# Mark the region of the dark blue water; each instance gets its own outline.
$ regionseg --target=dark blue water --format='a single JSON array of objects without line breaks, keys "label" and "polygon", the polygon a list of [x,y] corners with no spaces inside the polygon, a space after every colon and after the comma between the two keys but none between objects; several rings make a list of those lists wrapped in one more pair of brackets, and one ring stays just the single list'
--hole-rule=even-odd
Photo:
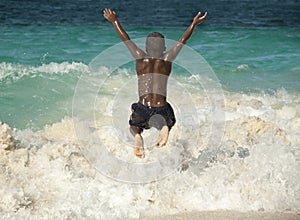
[{"label": "dark blue water", "polygon": [[300,26],[300,0],[288,0],[284,1],[274,0],[187,0],[166,0],[162,1],[158,0],[125,0],[121,1],[107,0],[79,0],[75,1],[67,0],[50,0],[46,1],[34,0],[1,0],[0,5],[0,21],[1,25],[29,25],[36,24],[40,25],[49,24],[98,24],[104,22],[101,11],[106,7],[116,10],[126,25],[139,26],[179,26],[186,25],[190,22],[193,15],[200,10],[209,12],[209,17],[205,25],[226,27],[231,26]]}]

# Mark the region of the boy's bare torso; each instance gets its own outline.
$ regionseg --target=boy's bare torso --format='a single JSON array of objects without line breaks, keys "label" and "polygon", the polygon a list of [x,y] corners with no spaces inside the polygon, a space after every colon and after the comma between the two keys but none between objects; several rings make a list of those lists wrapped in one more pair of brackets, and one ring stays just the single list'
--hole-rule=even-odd
[{"label": "boy's bare torso", "polygon": [[136,60],[136,70],[138,77],[139,102],[144,105],[147,106],[157,107],[166,105],[167,101],[166,99],[167,93],[167,84],[168,78],[171,72],[172,67],[172,63],[168,61],[161,59],[150,57],[146,57],[141,59]]}]

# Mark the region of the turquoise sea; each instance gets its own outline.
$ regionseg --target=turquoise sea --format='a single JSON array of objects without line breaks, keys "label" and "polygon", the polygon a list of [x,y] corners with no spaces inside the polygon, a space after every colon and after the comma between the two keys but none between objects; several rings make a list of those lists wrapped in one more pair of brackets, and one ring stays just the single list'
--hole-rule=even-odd
[{"label": "turquoise sea", "polygon": [[[0,116],[1,120],[16,128],[37,127],[59,120],[70,113],[71,101],[77,81],[87,68],[90,61],[104,50],[120,42],[112,27],[108,23],[101,25],[66,25],[28,26],[1,26],[1,57],[0,69],[1,97]],[[199,26],[188,43],[188,46],[194,49],[210,64],[220,81],[224,90],[246,93],[253,92],[273,92],[283,88],[290,92],[300,92],[300,72],[299,59],[300,33],[299,28],[289,27],[230,27],[226,28]],[[160,31],[169,39],[176,40],[185,29],[184,27],[172,28],[128,27],[128,32],[132,38],[141,38],[153,31]],[[134,75],[134,66],[130,70]]]},{"label": "turquoise sea", "polygon": [[[7,124],[12,131],[0,126],[2,133],[12,135],[17,150],[8,152],[0,150],[0,185],[4,187],[0,192],[4,202],[0,202],[0,218],[8,219],[30,217],[54,219],[125,219],[192,211],[222,210],[300,213],[300,148],[300,11],[300,0],[276,1],[221,0],[185,1],[174,0],[126,1],[96,1],[92,0],[66,1],[51,0],[46,2],[6,0],[0,2],[0,122]],[[182,155],[191,159],[174,174],[160,182],[141,185],[131,185],[97,176],[92,163],[87,164],[73,136],[74,99],[80,80],[87,78],[93,82],[80,90],[82,97],[88,97],[95,88],[99,93],[93,107],[100,111],[86,117],[96,119],[90,131],[97,131],[112,154],[130,164],[136,161],[129,146],[132,142],[131,135],[126,132],[131,103],[127,99],[134,101],[136,94],[129,89],[135,88],[130,84],[135,78],[135,65],[132,61],[117,68],[104,91],[98,91],[97,79],[107,75],[108,69],[105,65],[100,66],[96,74],[90,73],[91,62],[98,56],[121,42],[110,23],[104,20],[101,12],[106,6],[115,9],[124,28],[133,40],[143,38],[153,31],[161,32],[169,40],[177,41],[189,25],[198,10],[208,11],[208,19],[196,28],[186,46],[198,54],[210,67],[222,93],[220,106],[213,106],[210,96],[215,97],[215,90],[208,91],[204,84],[211,82],[198,72],[190,73],[175,64],[170,80],[180,81],[181,90],[173,88],[178,84],[170,82],[170,99],[177,117],[177,123],[170,136],[170,144],[160,151],[147,144],[151,139],[151,133],[145,133],[146,153],[146,165],[161,154],[166,155],[174,148],[184,149]],[[194,126],[185,127],[184,109],[190,109],[196,118]],[[202,164],[205,153],[211,142],[220,150]],[[116,125],[121,125],[120,140],[115,141]],[[192,105],[180,95],[187,91],[191,91],[187,97],[193,101]],[[195,86],[195,80],[203,80],[204,88]],[[0,146],[9,142],[0,136]],[[220,119],[215,111],[219,107],[222,113]],[[103,165],[98,171],[107,167]]]}]

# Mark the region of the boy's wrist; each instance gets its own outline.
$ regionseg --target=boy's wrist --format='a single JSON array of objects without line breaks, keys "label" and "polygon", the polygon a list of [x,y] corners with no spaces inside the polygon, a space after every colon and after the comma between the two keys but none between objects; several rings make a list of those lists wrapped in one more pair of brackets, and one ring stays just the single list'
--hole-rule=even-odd
[{"label": "boy's wrist", "polygon": [[117,20],[111,22],[113,25],[114,26],[116,27],[120,25],[119,24]]}]

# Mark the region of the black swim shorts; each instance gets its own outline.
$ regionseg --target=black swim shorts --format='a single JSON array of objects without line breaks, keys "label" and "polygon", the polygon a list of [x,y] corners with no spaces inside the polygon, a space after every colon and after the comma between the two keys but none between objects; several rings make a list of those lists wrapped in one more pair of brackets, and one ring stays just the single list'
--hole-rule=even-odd
[{"label": "black swim shorts", "polygon": [[148,129],[152,127],[154,127],[158,129],[160,129],[165,125],[169,126],[168,127],[170,131],[172,127],[173,127],[176,121],[174,113],[172,108],[170,104],[168,102],[166,105],[159,107],[155,107],[145,106],[140,103],[134,103],[131,105],[132,113],[129,122],[130,125],[137,127],[142,131],[144,129]]}]

